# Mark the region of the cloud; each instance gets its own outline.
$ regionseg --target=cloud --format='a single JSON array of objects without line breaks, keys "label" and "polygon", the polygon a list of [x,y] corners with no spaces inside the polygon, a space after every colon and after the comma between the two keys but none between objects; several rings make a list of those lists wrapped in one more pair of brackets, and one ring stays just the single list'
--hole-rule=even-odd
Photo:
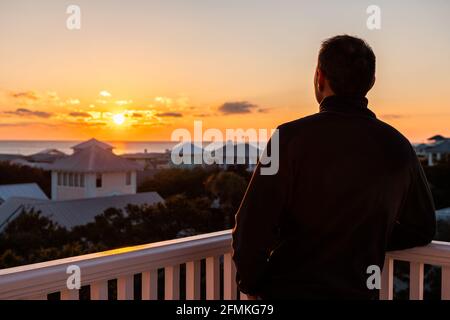
[{"label": "cloud", "polygon": [[270,109],[268,108],[262,108],[258,109],[258,112],[261,113],[266,113],[270,112]]},{"label": "cloud", "polygon": [[0,128],[17,127],[23,127],[36,126],[55,127],[56,127],[55,125],[47,123],[39,122],[17,122],[15,123],[0,123]]},{"label": "cloud", "polygon": [[166,112],[162,113],[158,113],[154,116],[161,117],[182,117],[183,115],[181,113],[177,112]]},{"label": "cloud", "polygon": [[107,92],[109,91],[103,90],[101,91],[100,91],[99,95],[103,97],[110,97],[112,96],[111,93]]},{"label": "cloud", "polygon": [[19,108],[14,111],[6,111],[4,112],[5,114],[21,116],[30,117],[49,118],[52,114],[47,112],[41,111],[32,111],[28,109],[23,108]]},{"label": "cloud", "polygon": [[241,101],[239,102],[227,102],[223,104],[223,105],[219,107],[219,111],[223,113],[224,114],[240,114],[251,113],[253,109],[257,108],[257,105],[250,103],[246,101]]},{"label": "cloud", "polygon": [[38,96],[35,92],[31,91],[28,91],[24,92],[19,92],[11,93],[11,97],[19,99],[25,99],[34,100],[38,100],[39,98]]},{"label": "cloud", "polygon": [[201,113],[199,114],[194,114],[194,117],[202,118],[206,117],[210,117],[214,115],[206,113]]},{"label": "cloud", "polygon": [[75,117],[91,117],[91,115],[89,113],[85,112],[73,112],[69,113],[70,116]]},{"label": "cloud", "polygon": [[66,102],[67,104],[76,105],[80,104],[80,100],[78,99],[68,99]]},{"label": "cloud", "polygon": [[388,120],[402,119],[408,117],[407,115],[399,114],[386,114],[384,115],[380,115],[380,118]]},{"label": "cloud", "polygon": [[141,118],[144,116],[140,113],[133,113],[132,116],[134,118]]},{"label": "cloud", "polygon": [[115,102],[117,105],[121,106],[128,105],[133,103],[133,100],[119,100]]}]

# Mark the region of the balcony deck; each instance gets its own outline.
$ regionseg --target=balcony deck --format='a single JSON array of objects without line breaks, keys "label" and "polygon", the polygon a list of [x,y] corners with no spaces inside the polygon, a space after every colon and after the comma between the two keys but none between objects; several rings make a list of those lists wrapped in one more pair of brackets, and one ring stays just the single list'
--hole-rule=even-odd
[{"label": "balcony deck", "polygon": [[[68,290],[66,283],[68,277],[67,268],[73,264],[81,269],[81,286],[89,286],[91,300],[108,300],[108,280],[117,280],[117,300],[134,300],[134,275],[141,274],[141,299],[146,300],[158,300],[158,270],[164,269],[164,299],[175,300],[180,299],[180,290],[184,289],[183,296],[188,300],[197,300],[201,298],[202,274],[201,261],[205,260],[204,274],[205,278],[205,299],[210,300],[217,300],[221,298],[225,300],[245,300],[246,296],[238,292],[235,281],[235,268],[231,258],[231,231],[227,230],[208,234],[97,253],[0,270],[0,299],[22,299],[45,300],[49,294],[59,292],[62,300],[79,300],[79,290]],[[419,300],[423,299],[424,289],[424,264],[440,266],[442,274],[441,295],[442,300],[450,300],[450,243],[434,242],[428,246],[387,253],[382,278],[382,286],[379,299],[388,300],[393,299],[393,260],[406,261],[410,263],[410,299]],[[185,268],[185,283],[180,283],[180,267]]]}]

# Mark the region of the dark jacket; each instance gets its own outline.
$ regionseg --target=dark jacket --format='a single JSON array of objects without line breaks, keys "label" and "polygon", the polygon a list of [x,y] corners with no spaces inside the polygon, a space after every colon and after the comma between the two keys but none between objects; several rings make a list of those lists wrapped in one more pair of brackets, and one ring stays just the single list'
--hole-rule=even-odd
[{"label": "dark jacket", "polygon": [[260,175],[261,163],[257,167],[236,217],[236,226],[233,232],[233,245],[238,284],[242,292],[267,298],[333,298],[368,299],[375,298],[379,292],[368,289],[366,283],[368,277],[367,268],[372,265],[383,266],[386,251],[425,245],[431,241],[435,233],[435,211],[429,188],[421,166],[411,145],[406,138],[393,128],[379,120],[367,107],[367,98],[346,98],[333,96],[326,98],[320,106],[319,113],[279,126],[279,169],[277,175]]}]

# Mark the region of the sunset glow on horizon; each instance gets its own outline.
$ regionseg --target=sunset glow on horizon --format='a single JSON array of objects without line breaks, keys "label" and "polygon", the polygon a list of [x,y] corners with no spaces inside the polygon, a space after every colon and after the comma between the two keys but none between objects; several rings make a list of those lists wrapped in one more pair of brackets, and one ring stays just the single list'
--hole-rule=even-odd
[{"label": "sunset glow on horizon", "polygon": [[170,140],[170,133],[177,128],[191,129],[195,120],[202,120],[205,128],[261,128],[272,129],[283,123],[317,112],[318,106],[314,98],[313,77],[321,41],[333,35],[347,33],[364,38],[373,48],[377,56],[377,81],[369,97],[369,105],[379,118],[395,127],[413,142],[421,142],[437,133],[450,137],[450,97],[445,94],[450,80],[450,42],[444,41],[450,22],[447,18],[450,2],[441,0],[426,1],[378,1],[383,17],[382,30],[371,31],[366,28],[366,8],[371,3],[352,0],[338,2],[325,0],[321,1],[188,1],[184,0],[156,1],[77,0],[82,12],[82,28],[76,31],[68,31],[65,24],[67,1],[42,0],[38,4],[30,0],[1,1],[0,8],[0,38],[3,44],[0,50],[0,140],[81,140],[93,137],[104,140],[127,140],[154,141]]}]

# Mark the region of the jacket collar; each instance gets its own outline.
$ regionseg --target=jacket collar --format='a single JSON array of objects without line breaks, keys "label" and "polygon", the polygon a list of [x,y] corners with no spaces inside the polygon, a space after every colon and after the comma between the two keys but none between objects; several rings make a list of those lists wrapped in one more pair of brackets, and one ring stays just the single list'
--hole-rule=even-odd
[{"label": "jacket collar", "polygon": [[368,102],[367,98],[363,97],[355,97],[333,96],[329,96],[324,99],[320,105],[320,113],[327,112],[341,113],[345,114],[362,115],[368,116],[376,119],[376,115],[372,111],[368,109]]}]

